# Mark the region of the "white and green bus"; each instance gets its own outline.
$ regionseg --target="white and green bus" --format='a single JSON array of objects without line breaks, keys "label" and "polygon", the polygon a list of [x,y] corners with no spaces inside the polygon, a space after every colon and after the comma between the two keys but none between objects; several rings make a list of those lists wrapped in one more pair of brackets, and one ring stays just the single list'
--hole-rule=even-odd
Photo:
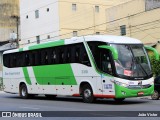
[{"label": "white and green bus", "polygon": [[149,58],[147,54],[146,49],[153,51],[158,59],[158,55],[155,49],[149,47],[145,47],[139,40],[127,37],[118,36],[92,35],[91,36],[75,37],[70,39],[60,40],[39,44],[31,45],[23,48],[6,51],[3,54],[3,77],[4,91],[10,93],[18,93],[23,98],[27,98],[35,95],[42,94],[46,95],[46,97],[54,98],[58,95],[73,96],[82,96],[84,102],[91,103],[97,98],[112,98],[117,101],[121,101],[125,99],[125,98],[143,96],[147,96],[151,95],[154,91],[153,75],[151,69]]}]

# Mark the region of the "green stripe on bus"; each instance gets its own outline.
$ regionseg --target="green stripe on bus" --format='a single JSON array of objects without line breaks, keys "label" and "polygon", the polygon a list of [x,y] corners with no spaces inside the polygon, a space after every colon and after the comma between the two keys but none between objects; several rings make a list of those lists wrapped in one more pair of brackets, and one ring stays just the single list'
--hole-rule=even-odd
[{"label": "green stripe on bus", "polygon": [[[23,67],[22,70],[23,68],[23,73],[26,81],[27,83],[27,84],[31,85],[31,81],[28,73],[27,67]],[[21,48],[20,47],[19,52],[23,51],[23,48]]]},{"label": "green stripe on bus", "polygon": [[34,45],[29,47],[29,50],[39,49],[44,48],[53,47],[57,46],[64,45],[64,40],[61,40],[57,41],[51,42],[40,44]]},{"label": "green stripe on bus", "polygon": [[22,52],[23,50],[23,48],[19,48],[19,52]]},{"label": "green stripe on bus", "polygon": [[31,85],[31,81],[28,73],[27,67],[23,67],[23,71],[25,78],[25,79],[27,83],[27,84]]},{"label": "green stripe on bus", "polygon": [[74,75],[72,68],[70,64],[59,64],[57,65],[52,65],[38,66],[34,66],[33,69],[36,80],[38,84],[43,85],[77,85],[77,82]]}]

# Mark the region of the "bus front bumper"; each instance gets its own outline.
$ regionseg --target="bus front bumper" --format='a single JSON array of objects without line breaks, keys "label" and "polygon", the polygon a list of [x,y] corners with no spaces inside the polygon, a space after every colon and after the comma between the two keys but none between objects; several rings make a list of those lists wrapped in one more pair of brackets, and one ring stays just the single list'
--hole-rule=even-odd
[{"label": "bus front bumper", "polygon": [[134,97],[149,96],[152,94],[153,94],[154,90],[154,85],[150,86],[149,88],[141,89],[131,89],[121,86],[120,86],[116,84],[115,85],[115,92],[116,90],[115,94],[115,98],[123,98]]}]

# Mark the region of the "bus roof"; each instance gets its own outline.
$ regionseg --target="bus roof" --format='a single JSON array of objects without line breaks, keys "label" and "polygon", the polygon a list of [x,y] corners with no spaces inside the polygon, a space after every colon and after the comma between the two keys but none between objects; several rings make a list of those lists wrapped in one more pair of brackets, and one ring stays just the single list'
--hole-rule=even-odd
[{"label": "bus roof", "polygon": [[85,40],[86,41],[100,41],[108,43],[124,44],[142,44],[142,42],[140,40],[133,38],[122,36],[105,35],[88,35],[90,36],[75,37],[74,37],[70,39],[66,39],[65,42],[67,44],[77,43],[82,42]]},{"label": "bus roof", "polygon": [[24,51],[38,49],[49,47],[56,46],[66,45],[69,44],[80,43],[86,41],[99,41],[108,43],[123,44],[142,44],[142,42],[140,40],[128,37],[120,36],[104,35],[89,35],[89,36],[73,37],[69,39],[52,41],[46,42],[40,44],[30,45],[23,48],[16,49],[5,51],[4,54],[8,53],[12,53],[22,51]]}]

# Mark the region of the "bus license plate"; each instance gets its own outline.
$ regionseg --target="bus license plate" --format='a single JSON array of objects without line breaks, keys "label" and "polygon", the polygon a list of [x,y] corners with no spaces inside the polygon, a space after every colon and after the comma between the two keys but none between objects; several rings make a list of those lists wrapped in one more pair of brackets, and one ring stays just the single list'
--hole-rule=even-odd
[{"label": "bus license plate", "polygon": [[138,92],[138,96],[140,96],[144,95],[144,92]]}]

